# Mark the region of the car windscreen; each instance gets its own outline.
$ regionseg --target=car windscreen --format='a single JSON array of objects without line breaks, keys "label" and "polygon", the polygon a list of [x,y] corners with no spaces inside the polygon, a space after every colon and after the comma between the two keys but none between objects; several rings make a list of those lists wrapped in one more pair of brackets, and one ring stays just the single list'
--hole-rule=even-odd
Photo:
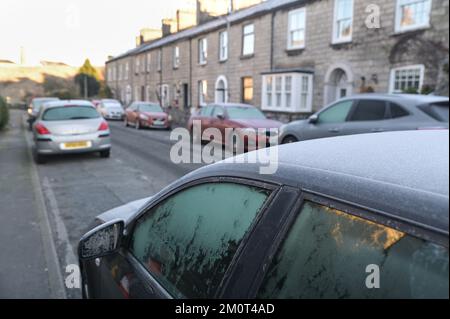
[{"label": "car windscreen", "polygon": [[62,107],[58,107],[49,109],[45,111],[42,117],[42,120],[47,121],[58,121],[77,120],[92,119],[99,118],[100,116],[94,107],[87,106],[66,106]]},{"label": "car windscreen", "polygon": [[446,101],[445,102],[441,102],[430,104],[420,106],[419,108],[425,113],[429,116],[436,120],[440,122],[449,122],[449,103],[450,102]]},{"label": "car windscreen", "polygon": [[228,108],[227,109],[228,115],[230,119],[266,119],[265,115],[259,110],[255,108],[251,107],[230,107]]},{"label": "car windscreen", "polygon": [[140,104],[139,107],[139,111],[142,112],[155,112],[153,113],[163,112],[162,108],[159,105],[155,104]]}]

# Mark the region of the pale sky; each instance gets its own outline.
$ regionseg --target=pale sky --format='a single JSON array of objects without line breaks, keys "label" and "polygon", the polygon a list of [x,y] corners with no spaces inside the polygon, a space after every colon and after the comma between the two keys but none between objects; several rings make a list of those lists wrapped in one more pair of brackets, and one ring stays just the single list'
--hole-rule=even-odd
[{"label": "pale sky", "polygon": [[0,0],[0,59],[7,59],[19,63],[20,47],[24,47],[27,64],[33,65],[38,64],[40,60],[60,61],[75,66],[81,65],[85,58],[90,58],[93,65],[103,65],[108,55],[117,55],[135,46],[135,38],[142,27],[151,27],[160,28],[162,17],[174,17],[176,9],[180,7],[186,7],[196,1],[190,0],[26,0]]}]

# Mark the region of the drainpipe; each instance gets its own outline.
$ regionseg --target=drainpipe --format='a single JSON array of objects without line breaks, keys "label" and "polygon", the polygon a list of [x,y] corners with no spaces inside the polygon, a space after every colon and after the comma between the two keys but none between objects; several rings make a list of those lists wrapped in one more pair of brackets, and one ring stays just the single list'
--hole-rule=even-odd
[{"label": "drainpipe", "polygon": [[276,12],[274,11],[271,16],[271,34],[270,53],[270,70],[273,71],[274,63],[274,34],[275,18]]}]

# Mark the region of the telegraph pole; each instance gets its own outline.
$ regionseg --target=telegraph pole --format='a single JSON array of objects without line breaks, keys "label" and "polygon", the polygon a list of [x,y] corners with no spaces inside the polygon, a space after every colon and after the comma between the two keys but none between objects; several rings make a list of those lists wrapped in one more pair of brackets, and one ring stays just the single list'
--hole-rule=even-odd
[{"label": "telegraph pole", "polygon": [[84,78],[84,97],[86,101],[88,98],[88,89],[87,80],[87,76],[85,73]]}]

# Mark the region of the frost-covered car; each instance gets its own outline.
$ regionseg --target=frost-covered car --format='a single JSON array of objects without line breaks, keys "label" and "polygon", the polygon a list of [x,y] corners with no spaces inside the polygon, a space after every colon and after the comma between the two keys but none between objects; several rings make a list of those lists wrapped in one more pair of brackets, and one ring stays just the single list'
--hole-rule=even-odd
[{"label": "frost-covered car", "polygon": [[[278,146],[278,171],[271,175],[259,175],[261,163],[250,164],[234,158],[202,168],[182,178],[154,196],[116,208],[97,217],[98,226],[83,237],[78,245],[84,297],[89,298],[400,298],[449,298],[449,134],[447,130],[379,133],[323,139]],[[251,152],[241,158],[254,158]]]}]

